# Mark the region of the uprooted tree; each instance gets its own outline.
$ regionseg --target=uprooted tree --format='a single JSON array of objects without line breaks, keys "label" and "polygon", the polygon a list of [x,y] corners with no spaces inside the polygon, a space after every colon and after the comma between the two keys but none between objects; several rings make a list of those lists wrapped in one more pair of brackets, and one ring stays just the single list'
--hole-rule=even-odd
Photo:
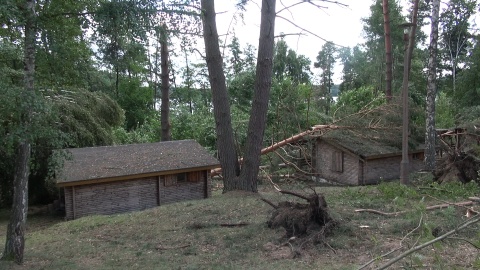
[{"label": "uprooted tree", "polygon": [[336,223],[331,217],[329,213],[326,201],[323,195],[315,192],[309,195],[305,195],[290,191],[280,190],[280,193],[291,195],[305,200],[307,203],[299,203],[287,201],[278,203],[278,205],[264,198],[262,200],[271,205],[274,209],[271,217],[267,223],[268,227],[273,228],[283,227],[285,229],[287,238],[294,237],[313,236],[313,242],[319,242],[323,240],[325,235],[329,233]]},{"label": "uprooted tree", "polygon": [[469,132],[467,129],[461,128],[457,128],[449,130],[441,130],[438,132],[441,151],[441,155],[440,159],[437,163],[436,169],[434,172],[434,178],[437,182],[442,183],[454,181],[458,181],[465,183],[475,180],[478,181],[480,168],[480,159],[478,156],[478,144],[480,141],[480,136]]}]

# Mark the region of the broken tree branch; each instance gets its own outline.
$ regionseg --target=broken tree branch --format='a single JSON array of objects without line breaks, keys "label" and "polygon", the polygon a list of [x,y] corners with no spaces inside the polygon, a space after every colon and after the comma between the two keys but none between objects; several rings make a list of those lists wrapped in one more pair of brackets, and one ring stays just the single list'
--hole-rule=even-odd
[{"label": "broken tree branch", "polygon": [[446,239],[450,239],[464,241],[471,245],[472,246],[477,249],[480,249],[480,247],[474,243],[467,239],[458,237],[449,237]]},{"label": "broken tree branch", "polygon": [[[426,194],[425,194],[426,196],[443,203],[446,204],[451,204],[453,203],[443,200],[442,200],[433,196]],[[469,205],[458,205],[456,206],[461,207],[465,209],[466,210],[470,210],[474,212],[477,212],[467,207]],[[469,198],[470,201],[473,202],[474,202],[474,201]]]},{"label": "broken tree branch", "polygon": [[261,198],[261,200],[265,202],[271,206],[275,209],[278,209],[279,207],[279,206],[274,204],[274,203],[269,200],[265,198]]},{"label": "broken tree branch", "polygon": [[279,192],[283,194],[286,194],[298,197],[299,198],[301,198],[309,202],[310,200],[311,199],[306,196],[298,193],[296,193],[292,191],[284,190],[280,190]]},{"label": "broken tree branch", "polygon": [[[355,212],[359,212],[359,213],[363,212],[367,212],[377,214],[384,216],[395,216],[407,213],[412,211],[408,210],[393,212],[385,212],[373,209],[356,209]],[[471,201],[463,201],[465,202],[453,203],[448,203],[426,207],[426,210],[434,210],[439,209],[446,208],[450,206],[455,206],[462,207],[472,205],[475,203]]]},{"label": "broken tree branch", "polygon": [[[400,246],[386,253],[372,259],[358,268],[357,270],[360,270],[365,268],[374,262],[391,254],[403,248],[403,243],[407,237],[420,228],[422,224],[423,220],[423,213],[420,218],[418,226],[409,232],[404,236],[400,242]],[[417,243],[416,241],[415,245]]]},{"label": "broken tree branch", "polygon": [[279,186],[275,183],[273,181],[266,171],[265,170],[261,168],[262,172],[264,172],[266,177],[275,189],[275,190],[279,191],[281,190]]},{"label": "broken tree branch", "polygon": [[416,246],[405,252],[399,255],[377,269],[381,270],[386,269],[398,261],[408,256],[413,253],[444,239],[453,234],[471,225],[480,221],[480,216],[476,216],[473,218],[469,219],[462,224],[456,228],[432,240],[420,245]]},{"label": "broken tree branch", "polygon": [[159,250],[167,250],[178,249],[185,248],[190,246],[190,244],[181,245],[177,246],[164,246],[160,244],[156,246],[156,249]]},{"label": "broken tree branch", "polygon": [[251,223],[245,222],[241,222],[237,223],[220,223],[219,226],[224,227],[241,227],[249,225]]},{"label": "broken tree branch", "polygon": [[324,38],[302,27],[290,20],[282,16],[278,15],[277,16],[277,17],[282,19],[288,22],[294,26],[322,40],[326,42],[329,42],[335,45],[336,46],[344,48],[345,46],[340,45],[327,40]]}]

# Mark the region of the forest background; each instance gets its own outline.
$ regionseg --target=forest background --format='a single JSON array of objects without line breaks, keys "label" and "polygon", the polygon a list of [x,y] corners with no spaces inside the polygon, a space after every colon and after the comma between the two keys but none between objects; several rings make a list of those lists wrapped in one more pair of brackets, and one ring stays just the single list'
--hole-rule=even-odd
[{"label": "forest background", "polygon": [[[96,0],[68,1],[36,0],[35,75],[35,90],[32,96],[25,97],[20,90],[24,85],[24,12],[17,1],[10,0],[0,3],[0,101],[0,156],[0,206],[12,204],[16,146],[26,133],[32,143],[32,157],[29,180],[30,203],[46,203],[57,196],[53,173],[60,158],[53,156],[53,149],[161,141],[162,128],[160,116],[162,65],[162,48],[168,48],[169,88],[169,131],[173,140],[194,139],[215,154],[217,137],[206,61],[198,61],[206,56],[203,45],[198,39],[202,35],[198,1],[164,1],[112,1]],[[299,30],[291,34],[278,28],[275,40],[272,84],[263,146],[267,146],[319,124],[327,124],[368,107],[385,105],[385,58],[382,1],[361,1],[371,10],[361,21],[363,41],[349,48],[323,37],[321,29],[333,27],[317,25],[297,25],[284,5],[277,5],[277,19],[295,26]],[[479,8],[476,0],[453,0],[443,5],[440,13],[436,105],[437,128],[463,126],[475,127],[480,115],[480,47],[478,41],[478,28],[474,20]],[[242,26],[242,18],[248,14],[247,1],[239,1],[229,31],[221,34],[220,43],[226,78],[236,148],[241,156],[246,142],[249,114],[253,96],[257,50],[256,46],[240,40],[235,34]],[[428,39],[425,30],[430,23],[431,1],[420,1],[419,23],[411,68],[410,89],[412,123],[421,135],[425,125],[425,103],[427,87]],[[409,20],[403,2],[390,1],[389,5],[393,50],[393,96],[399,96],[402,82],[404,50],[403,30],[399,25]],[[316,43],[311,45],[315,60],[299,52],[296,44],[287,44],[288,36],[305,36],[316,37]],[[22,109],[26,106],[32,107],[31,124],[26,131],[22,122]],[[302,3],[322,15],[325,11],[324,6],[336,6],[328,1],[317,3]],[[332,97],[338,90],[338,99],[335,103]]]}]

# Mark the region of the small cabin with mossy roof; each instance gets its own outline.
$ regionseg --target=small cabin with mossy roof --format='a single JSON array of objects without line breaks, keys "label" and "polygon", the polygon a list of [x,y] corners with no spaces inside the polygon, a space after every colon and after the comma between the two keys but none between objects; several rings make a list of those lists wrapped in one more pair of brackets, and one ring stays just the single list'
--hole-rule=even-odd
[{"label": "small cabin with mossy roof", "polygon": [[[400,178],[400,164],[402,159],[401,136],[389,136],[381,133],[381,132],[374,134],[366,132],[347,130],[333,130],[322,135],[314,138],[312,157],[312,165],[315,175],[322,179],[332,182],[348,185],[361,185],[376,184],[385,180],[395,180]],[[424,148],[416,146],[410,139],[409,160],[409,166],[410,172],[421,171],[424,167]]]},{"label": "small cabin with mossy roof", "polygon": [[66,149],[66,156],[63,167],[57,174],[57,186],[61,188],[64,200],[66,217],[67,221],[85,216],[102,214],[106,215],[147,209],[165,204],[186,200],[207,198],[211,196],[210,175],[210,170],[220,166],[218,160],[208,153],[204,147],[192,140],[184,140],[153,143]]}]

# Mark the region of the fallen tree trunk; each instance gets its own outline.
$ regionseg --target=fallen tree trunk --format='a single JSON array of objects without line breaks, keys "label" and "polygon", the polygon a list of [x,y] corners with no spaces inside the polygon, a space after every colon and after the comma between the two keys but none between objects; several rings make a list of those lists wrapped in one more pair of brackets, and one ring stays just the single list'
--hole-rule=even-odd
[{"label": "fallen tree trunk", "polygon": [[[300,133],[295,135],[276,143],[272,144],[272,145],[262,149],[261,151],[261,155],[263,155],[274,151],[288,144],[295,142],[304,138],[309,135],[313,134],[318,131],[345,128],[350,128],[348,127],[344,127],[333,125],[315,125],[309,130]],[[211,170],[211,176],[213,176],[220,175],[222,172],[221,168],[216,168]],[[243,158],[239,158],[240,165],[243,161]]]}]

